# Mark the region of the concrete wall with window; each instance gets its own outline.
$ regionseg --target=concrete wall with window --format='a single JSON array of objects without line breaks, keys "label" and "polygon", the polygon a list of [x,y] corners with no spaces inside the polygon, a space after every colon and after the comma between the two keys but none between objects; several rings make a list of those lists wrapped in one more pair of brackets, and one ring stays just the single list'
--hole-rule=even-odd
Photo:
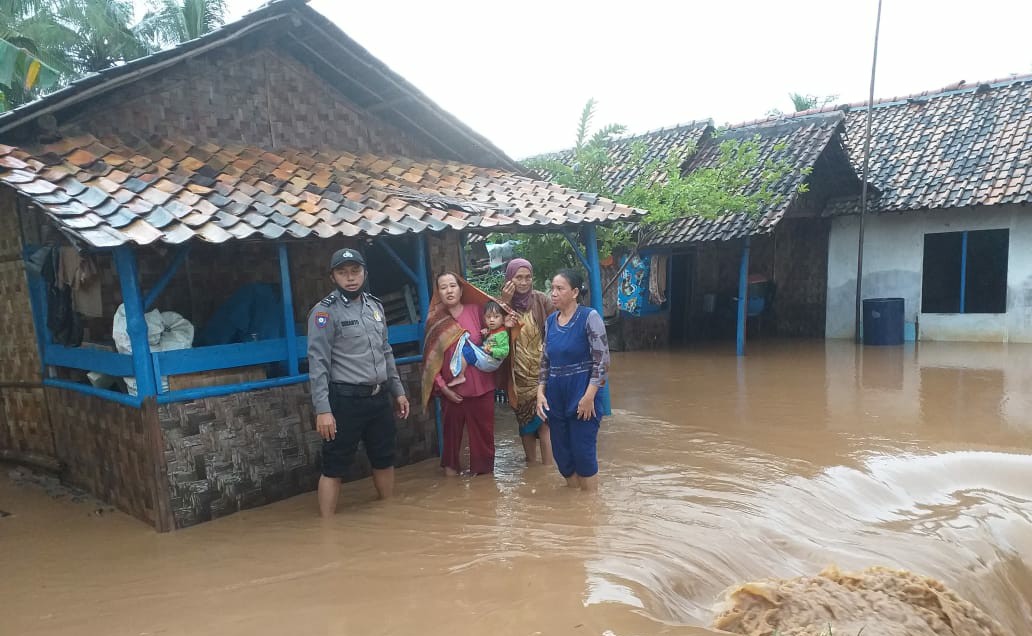
[{"label": "concrete wall with window", "polygon": [[[921,340],[1032,342],[1032,210],[1019,206],[995,206],[875,215],[866,218],[863,284],[863,298],[902,297],[905,301],[906,331]],[[826,338],[853,338],[856,288],[858,217],[843,217],[833,220],[829,240]]]}]

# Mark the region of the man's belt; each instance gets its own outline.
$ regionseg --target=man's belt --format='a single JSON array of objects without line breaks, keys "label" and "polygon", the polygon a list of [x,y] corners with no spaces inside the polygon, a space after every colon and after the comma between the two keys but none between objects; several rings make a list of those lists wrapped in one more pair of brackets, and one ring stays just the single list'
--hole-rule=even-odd
[{"label": "man's belt", "polygon": [[330,382],[331,393],[344,397],[370,397],[380,394],[385,388],[385,383],[373,385],[357,384],[338,382]]}]

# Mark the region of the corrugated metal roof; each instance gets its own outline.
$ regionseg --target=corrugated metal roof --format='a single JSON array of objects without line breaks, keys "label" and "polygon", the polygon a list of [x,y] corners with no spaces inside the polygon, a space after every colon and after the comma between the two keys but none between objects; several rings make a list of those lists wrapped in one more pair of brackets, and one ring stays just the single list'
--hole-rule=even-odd
[{"label": "corrugated metal roof", "polygon": [[97,248],[107,248],[125,244],[178,243],[197,238],[215,243],[248,238],[270,239],[391,234],[442,230],[527,228],[628,220],[643,212],[603,198],[503,171],[452,162],[352,154],[339,151],[267,150],[249,146],[225,146],[188,140],[97,138],[85,135],[38,147],[22,148],[0,145],[0,180],[41,207],[62,230]]}]

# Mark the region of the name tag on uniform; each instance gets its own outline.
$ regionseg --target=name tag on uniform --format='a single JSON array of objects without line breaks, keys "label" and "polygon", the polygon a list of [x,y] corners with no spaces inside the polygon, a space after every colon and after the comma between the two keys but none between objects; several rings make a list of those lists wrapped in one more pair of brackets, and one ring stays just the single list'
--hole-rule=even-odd
[{"label": "name tag on uniform", "polygon": [[359,324],[359,320],[342,320],[340,324],[341,324],[341,327],[345,327],[354,326]]},{"label": "name tag on uniform", "polygon": [[373,312],[373,316],[374,320],[378,321],[382,320],[380,314],[377,309],[374,308],[372,314]]}]

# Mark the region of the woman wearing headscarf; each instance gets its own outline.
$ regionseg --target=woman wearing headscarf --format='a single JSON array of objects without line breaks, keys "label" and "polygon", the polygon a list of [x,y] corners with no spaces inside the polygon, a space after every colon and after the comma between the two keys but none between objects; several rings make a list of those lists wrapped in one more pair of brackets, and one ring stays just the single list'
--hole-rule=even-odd
[{"label": "woman wearing headscarf", "polygon": [[470,365],[465,369],[465,381],[452,387],[447,384],[454,379],[449,363],[463,334],[468,334],[469,340],[476,346],[481,346],[482,306],[491,298],[453,272],[443,272],[435,278],[434,296],[429,307],[425,331],[422,388],[423,407],[428,410],[431,397],[436,393],[442,397],[442,443],[441,464],[446,475],[453,476],[459,474],[463,429],[468,432],[470,452],[470,472],[474,474],[493,474],[495,453],[494,434],[494,394],[496,385],[494,375]]},{"label": "woman wearing headscarf", "polygon": [[527,259],[515,258],[508,263],[505,272],[505,282],[500,295],[500,300],[508,305],[516,312],[520,325],[513,336],[508,392],[510,404],[513,408],[528,463],[536,461],[536,446],[540,444],[542,462],[549,465],[553,459],[548,423],[536,413],[538,377],[543,347],[545,322],[548,315],[553,311],[552,302],[546,294],[533,288],[533,266]]}]

